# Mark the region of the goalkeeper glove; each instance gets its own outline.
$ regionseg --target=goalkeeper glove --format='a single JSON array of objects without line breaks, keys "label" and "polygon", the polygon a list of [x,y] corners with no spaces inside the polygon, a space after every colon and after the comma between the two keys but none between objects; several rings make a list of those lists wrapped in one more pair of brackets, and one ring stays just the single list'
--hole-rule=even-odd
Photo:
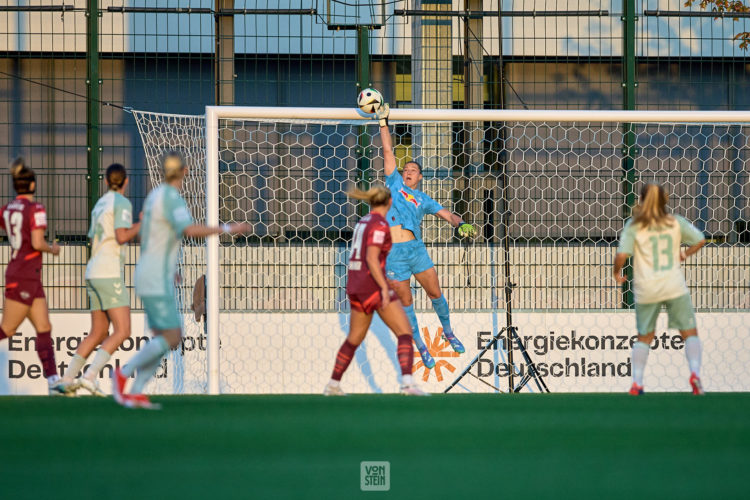
[{"label": "goalkeeper glove", "polygon": [[472,238],[476,236],[476,228],[470,224],[463,222],[458,226],[458,232],[459,236],[464,237]]},{"label": "goalkeeper glove", "polygon": [[384,103],[375,111],[375,115],[378,120],[380,127],[388,127],[388,119],[390,111],[388,103]]}]

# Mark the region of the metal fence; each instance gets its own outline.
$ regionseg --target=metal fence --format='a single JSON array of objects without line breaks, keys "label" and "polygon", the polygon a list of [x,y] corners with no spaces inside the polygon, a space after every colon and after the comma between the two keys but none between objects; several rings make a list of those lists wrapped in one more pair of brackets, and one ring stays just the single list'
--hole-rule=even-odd
[{"label": "metal fence", "polygon": [[[70,287],[70,291],[49,296],[52,309],[77,309],[86,306],[82,282],[89,211],[104,188],[102,172],[110,162],[124,163],[131,173],[130,194],[137,214],[150,187],[141,142],[128,108],[199,115],[206,104],[351,107],[358,89],[367,86],[379,87],[394,106],[451,108],[750,109],[750,57],[733,38],[738,31],[750,31],[749,14],[716,19],[697,8],[685,9],[682,0],[523,1],[517,0],[377,0],[357,1],[319,0],[88,0],[0,0],[0,151],[5,159],[24,154],[40,177],[38,195],[49,211],[50,235],[71,247],[68,258],[48,262],[44,279],[49,285]],[[621,173],[635,183],[638,173],[636,143],[632,143],[633,154],[623,154]],[[13,196],[8,176],[0,176],[0,203],[6,203]],[[723,171],[707,166],[695,175],[724,176]],[[466,155],[455,154],[452,170],[463,168]],[[624,206],[633,204],[633,191],[622,193]],[[747,185],[746,168],[732,182]],[[741,219],[738,227],[727,228],[725,233],[747,231]],[[732,245],[748,245],[741,236]],[[137,254],[133,246],[128,267]]]}]

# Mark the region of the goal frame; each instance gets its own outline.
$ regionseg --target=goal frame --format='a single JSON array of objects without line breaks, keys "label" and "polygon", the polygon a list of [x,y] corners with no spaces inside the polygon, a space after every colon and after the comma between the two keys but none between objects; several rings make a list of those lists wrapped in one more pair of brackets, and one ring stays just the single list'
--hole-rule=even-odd
[{"label": "goal frame", "polygon": [[[445,121],[450,122],[517,122],[614,123],[618,124],[639,123],[711,123],[715,124],[742,123],[750,124],[750,111],[746,111],[622,110],[480,110],[442,109],[392,109],[389,118],[395,122]],[[359,120],[363,122],[374,121],[374,116],[366,114],[355,108],[275,107],[205,106],[206,187],[206,223],[211,226],[219,226],[219,120],[224,119],[269,120]],[[219,279],[220,268],[219,255],[219,235],[211,235],[206,240],[207,393],[213,395],[220,394]]]}]

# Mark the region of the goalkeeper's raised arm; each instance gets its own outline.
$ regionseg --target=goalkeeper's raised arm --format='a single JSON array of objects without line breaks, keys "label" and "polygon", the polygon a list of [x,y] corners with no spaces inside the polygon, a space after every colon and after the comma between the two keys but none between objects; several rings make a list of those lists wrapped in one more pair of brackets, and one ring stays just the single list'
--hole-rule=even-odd
[{"label": "goalkeeper's raised arm", "polygon": [[389,111],[389,105],[385,102],[376,112],[380,128],[380,134],[382,143],[384,162],[384,170],[386,176],[390,176],[395,172],[397,167],[396,160],[393,150],[392,139],[390,133],[388,121]]}]

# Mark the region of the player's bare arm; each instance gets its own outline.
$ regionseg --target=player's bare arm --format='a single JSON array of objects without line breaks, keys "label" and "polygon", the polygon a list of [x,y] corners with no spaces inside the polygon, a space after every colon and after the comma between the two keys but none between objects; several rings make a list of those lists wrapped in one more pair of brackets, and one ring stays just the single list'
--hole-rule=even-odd
[{"label": "player's bare arm", "polygon": [[136,237],[139,232],[141,223],[137,222],[129,228],[117,228],[115,231],[115,238],[118,244],[122,245],[132,240]]},{"label": "player's bare arm", "polygon": [[368,246],[366,252],[366,262],[369,270],[374,280],[381,290],[382,302],[382,307],[386,307],[390,301],[389,287],[383,271],[380,266],[380,255],[381,251],[380,247],[372,245],[374,246]]},{"label": "player's bare arm", "polygon": [[459,236],[473,238],[476,234],[476,228],[470,224],[464,222],[462,218],[458,215],[449,211],[448,209],[443,209],[434,214],[449,223],[453,227],[459,229]]},{"label": "player's bare arm", "polygon": [[626,253],[617,253],[615,257],[613,269],[613,275],[615,279],[618,284],[622,284],[626,282],[626,277],[622,275],[622,271],[630,255]]},{"label": "player's bare arm", "polygon": [[707,243],[705,239],[696,244],[688,247],[688,248],[681,250],[680,255],[680,260],[685,261],[689,257],[695,254]]},{"label": "player's bare arm", "polygon": [[183,231],[184,236],[195,238],[201,238],[217,234],[227,233],[230,234],[242,234],[249,233],[252,229],[250,225],[246,223],[234,223],[232,224],[224,225],[220,227],[213,227],[195,224],[189,226]]},{"label": "player's bare arm", "polygon": [[45,230],[42,228],[32,230],[31,235],[31,239],[32,247],[36,250],[40,252],[47,253],[57,256],[60,252],[60,246],[56,243],[49,245],[46,240],[44,234]]},{"label": "player's bare arm", "polygon": [[438,212],[434,215],[448,222],[452,227],[457,228],[463,221],[461,217],[456,214],[451,212],[447,209],[443,209]]},{"label": "player's bare arm", "polygon": [[[389,110],[388,104],[384,104],[376,113],[379,119],[380,129],[384,161],[384,170],[386,177],[394,173],[397,167],[396,160],[393,150],[392,140],[387,121]],[[386,118],[380,118],[383,114]]]}]

